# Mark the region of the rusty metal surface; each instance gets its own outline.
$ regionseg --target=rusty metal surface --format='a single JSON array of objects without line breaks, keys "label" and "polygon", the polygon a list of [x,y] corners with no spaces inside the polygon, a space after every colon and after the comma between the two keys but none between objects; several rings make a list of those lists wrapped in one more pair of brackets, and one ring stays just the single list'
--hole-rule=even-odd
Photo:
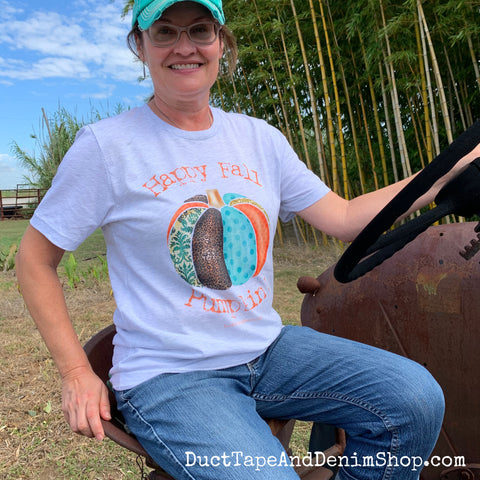
[{"label": "rusty metal surface", "polygon": [[440,480],[480,480],[480,464],[470,464],[463,467],[453,467],[443,471],[441,475]]},{"label": "rusty metal surface", "polygon": [[[306,294],[302,306],[302,323],[317,330],[373,345],[408,357],[426,366],[443,388],[446,399],[446,412],[443,431],[432,455],[444,456],[464,455],[467,464],[480,463],[480,358],[480,253],[467,260],[460,254],[475,236],[475,222],[431,227],[391,258],[363,277],[349,284],[341,284],[334,279],[332,267],[316,279],[299,279],[299,288]],[[421,473],[424,480],[438,480],[446,467],[428,467]]]}]

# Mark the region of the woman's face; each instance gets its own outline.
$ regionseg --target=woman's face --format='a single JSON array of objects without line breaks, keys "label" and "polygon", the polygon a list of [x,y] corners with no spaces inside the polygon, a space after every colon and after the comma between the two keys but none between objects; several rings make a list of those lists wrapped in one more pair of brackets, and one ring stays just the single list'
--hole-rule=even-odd
[{"label": "woman's face", "polygon": [[[138,45],[139,57],[148,65],[156,96],[173,107],[177,102],[208,102],[209,92],[217,77],[219,68],[219,61],[223,53],[223,42],[220,35],[211,45],[199,45],[192,42],[186,32],[182,32],[177,44],[167,47],[157,47],[152,44],[147,32],[142,32],[142,38]],[[159,22],[184,27],[203,21],[214,21],[208,9],[195,2],[182,1],[173,5],[164,12]]]}]

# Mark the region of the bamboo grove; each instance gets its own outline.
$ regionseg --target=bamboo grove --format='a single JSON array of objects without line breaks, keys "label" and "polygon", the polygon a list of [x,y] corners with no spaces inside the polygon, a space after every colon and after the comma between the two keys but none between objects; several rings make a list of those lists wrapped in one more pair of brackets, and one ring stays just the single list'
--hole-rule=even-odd
[{"label": "bamboo grove", "polygon": [[478,117],[480,110],[480,80],[478,59],[480,55],[480,1],[443,0],[395,2],[376,0],[335,1],[331,0],[225,0],[224,5],[229,24],[237,37],[240,55],[239,65],[234,75],[219,82],[214,95],[215,101],[228,109],[241,111],[265,119],[282,130],[307,165],[338,193],[349,198],[407,176],[429,162]]},{"label": "bamboo grove", "polygon": [[[403,0],[224,0],[224,7],[229,27],[237,37],[239,52],[237,69],[233,75],[220,78],[213,92],[212,101],[227,110],[240,111],[266,120],[280,129],[309,168],[316,172],[334,191],[347,198],[375,189],[409,175],[428,163],[456,137],[476,120],[480,112],[480,0]],[[125,8],[126,13],[134,2],[128,1]]]}]

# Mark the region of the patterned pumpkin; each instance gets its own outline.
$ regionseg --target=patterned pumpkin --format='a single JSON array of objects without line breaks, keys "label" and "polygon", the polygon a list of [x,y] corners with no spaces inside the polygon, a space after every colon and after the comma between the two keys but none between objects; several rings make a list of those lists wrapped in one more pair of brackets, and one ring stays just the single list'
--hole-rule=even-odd
[{"label": "patterned pumpkin", "polygon": [[252,200],[237,194],[227,193],[222,198],[217,190],[206,190],[207,195],[198,195],[187,200],[175,213],[168,228],[168,242],[172,261],[178,274],[192,286],[203,286],[224,291],[234,285],[242,285],[253,276],[258,275],[265,263],[270,239],[268,215],[262,207]]}]

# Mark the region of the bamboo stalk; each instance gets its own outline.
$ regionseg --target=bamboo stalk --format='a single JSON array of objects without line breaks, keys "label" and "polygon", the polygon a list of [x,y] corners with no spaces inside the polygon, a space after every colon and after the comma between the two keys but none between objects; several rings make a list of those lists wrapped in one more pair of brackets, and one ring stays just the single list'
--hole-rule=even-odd
[{"label": "bamboo stalk", "polygon": [[432,67],[434,72],[437,85],[437,89],[440,99],[440,105],[444,121],[447,137],[449,143],[453,143],[453,137],[449,114],[448,113],[448,106],[446,100],[444,87],[434,48],[432,42],[429,30],[424,13],[421,0],[417,0],[417,6],[419,14],[420,24],[423,28],[432,61]]},{"label": "bamboo stalk", "polygon": [[476,80],[480,90],[480,70],[478,64],[477,56],[476,56],[471,37],[471,35],[467,35],[467,40],[469,48],[469,50],[473,65],[475,73]]},{"label": "bamboo stalk", "polygon": [[[308,150],[302,116],[293,78],[293,76],[287,48],[283,31],[280,30],[280,34],[284,52],[287,70],[290,78],[292,95],[293,95],[294,105],[295,110],[297,117],[300,135],[303,147],[305,158],[305,162],[308,168],[311,169],[311,163],[309,155]],[[323,164],[324,163],[320,162],[320,175],[322,179],[325,179],[323,168]],[[276,14],[279,15],[278,9]]]},{"label": "bamboo stalk", "polygon": [[[350,129],[351,131],[356,162],[360,185],[360,191],[362,194],[366,192],[365,179],[365,173],[362,165],[358,142],[356,122],[354,120],[354,115],[348,86],[347,77],[340,57],[338,63],[340,70],[345,100],[347,105],[348,117],[350,120]],[[333,19],[328,1],[327,5],[329,13],[330,23],[332,26],[332,34],[337,52],[339,52],[340,48],[336,33],[333,27]],[[340,132],[340,145],[345,145],[345,137],[343,134],[343,128],[339,128]],[[351,191],[350,186],[346,191]]]},{"label": "bamboo stalk", "polygon": [[330,99],[325,64],[322,51],[322,47],[316,21],[316,13],[314,7],[313,0],[309,0],[309,5],[316,44],[319,63],[321,74],[323,89],[323,95],[327,120],[327,134],[330,151],[330,160],[332,164],[336,162],[336,155],[334,135],[334,129],[332,117]]},{"label": "bamboo stalk", "polygon": [[[290,0],[293,16],[297,33],[299,44],[301,50],[305,71],[305,78],[308,88],[310,100],[316,145],[320,165],[321,163],[323,147],[321,146],[322,140],[320,132],[319,121],[317,110],[314,86],[311,78],[310,69],[299,21],[295,5],[294,0]],[[339,191],[338,172],[335,164],[332,164],[332,176],[333,182],[332,189],[337,192]]]},{"label": "bamboo stalk", "polygon": [[[454,90],[457,103],[462,124],[463,130],[467,130],[467,125],[465,119],[464,110],[462,104],[460,95],[457,87],[457,83],[455,79],[448,52],[445,45],[443,45],[444,56],[447,66],[448,71],[450,76],[452,86]],[[453,105],[453,102],[448,102],[452,105]]]},{"label": "bamboo stalk", "polygon": [[[382,167],[383,181],[384,186],[389,185],[388,173],[386,163],[385,151],[384,149],[383,138],[380,121],[379,114],[378,104],[376,98],[375,91],[372,78],[370,74],[368,74],[368,82],[372,104],[372,108],[374,116],[375,124],[379,146],[381,163]],[[359,31],[358,33],[365,66],[367,71],[369,71],[369,67],[364,45],[362,37]]]},{"label": "bamboo stalk", "polygon": [[254,3],[256,13],[265,47],[268,61],[270,68],[274,81],[279,99],[279,103],[282,109],[286,126],[287,136],[292,145],[292,141],[291,134],[288,122],[288,117],[285,106],[281,89],[278,80],[273,60],[270,54],[270,48],[268,40],[266,36],[265,31],[263,25],[262,18],[259,12],[257,1],[253,0],[253,5]]},{"label": "bamboo stalk", "polygon": [[395,148],[393,148],[394,143],[392,129],[390,119],[389,104],[388,97],[386,92],[385,81],[383,73],[383,68],[381,62],[378,67],[381,83],[381,88],[383,103],[385,114],[385,121],[387,133],[387,137],[389,141],[390,149],[390,154],[394,178],[394,182],[399,182],[399,177],[397,168],[397,164],[395,152]]},{"label": "bamboo stalk", "polygon": [[415,28],[417,47],[421,88],[420,93],[422,100],[424,112],[425,134],[425,148],[427,156],[427,162],[430,163],[433,159],[432,131],[429,119],[430,115],[430,110],[428,100],[428,93],[426,75],[426,69],[424,61],[425,50],[422,47],[422,41],[418,16],[418,14],[416,14]]},{"label": "bamboo stalk", "polygon": [[[401,162],[403,169],[404,177],[410,176],[412,173],[408,155],[401,117],[401,112],[398,92],[397,89],[395,71],[391,58],[391,49],[388,35],[386,32],[384,36],[387,52],[386,56],[384,52],[384,58],[387,74],[391,87],[391,94],[394,117]],[[386,28],[386,23],[383,4],[382,0],[379,3],[383,27]]]},{"label": "bamboo stalk", "polygon": [[365,136],[368,148],[371,166],[371,169],[374,182],[374,186],[376,190],[379,188],[378,176],[376,171],[375,158],[372,145],[368,123],[368,117],[366,112],[364,99],[362,93],[361,84],[358,77],[358,67],[357,69],[354,56],[352,56],[352,62],[354,65],[354,69],[356,81],[358,92],[359,103],[361,111],[361,120],[363,123],[363,127],[365,131]]},{"label": "bamboo stalk", "polygon": [[[348,176],[346,160],[345,146],[342,121],[341,108],[337,83],[335,67],[329,37],[326,19],[323,6],[323,1],[319,0],[320,9],[323,29],[324,29],[325,40],[332,78],[332,84],[334,93],[336,114],[337,129],[337,133],[339,140],[341,159],[343,183],[343,195],[347,200],[349,197],[348,181]],[[332,158],[332,162],[336,160],[336,156]]]}]

